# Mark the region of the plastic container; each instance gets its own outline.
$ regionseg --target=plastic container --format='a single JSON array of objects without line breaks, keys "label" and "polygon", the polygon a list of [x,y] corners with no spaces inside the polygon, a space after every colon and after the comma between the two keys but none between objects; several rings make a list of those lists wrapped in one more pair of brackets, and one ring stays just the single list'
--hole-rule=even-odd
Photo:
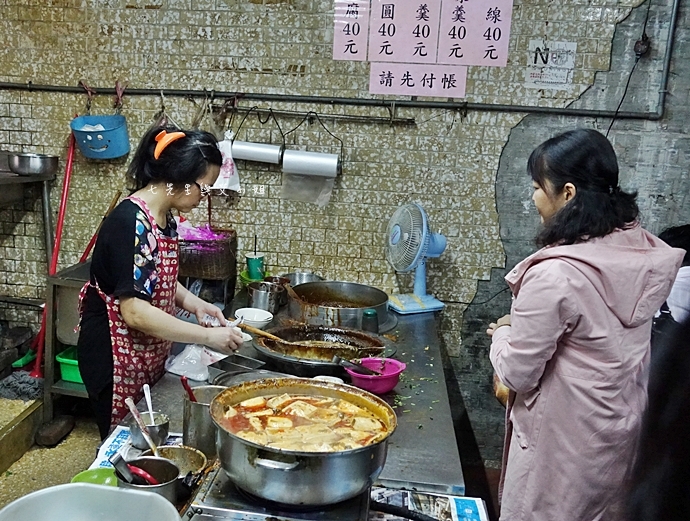
[{"label": "plastic container", "polygon": [[72,478],[71,483],[89,483],[117,487],[117,480],[114,468],[112,467],[100,467],[86,470],[79,473]]},{"label": "plastic container", "polygon": [[12,502],[0,510],[0,521],[123,521],[180,521],[180,517],[175,507],[163,497],[154,493],[87,483],[71,483],[46,488],[28,494]]},{"label": "plastic container", "polygon": [[351,376],[352,385],[376,394],[384,394],[394,389],[399,382],[400,374],[406,369],[406,364],[397,360],[389,358],[364,358],[360,360],[361,365],[374,370],[380,371],[382,375],[364,375],[356,372],[344,366],[344,370]]},{"label": "plastic container", "polygon": [[83,381],[79,370],[77,358],[77,346],[72,346],[67,349],[56,356],[56,360],[60,363],[61,376],[62,380],[79,383],[83,383]]},{"label": "plastic container", "polygon": [[[90,159],[112,159],[126,155],[130,149],[129,137],[125,116],[117,115],[91,115],[75,117],[70,123],[70,127],[75,137],[76,143],[83,155]],[[94,126],[101,125],[104,130],[83,130],[85,125]]]}]

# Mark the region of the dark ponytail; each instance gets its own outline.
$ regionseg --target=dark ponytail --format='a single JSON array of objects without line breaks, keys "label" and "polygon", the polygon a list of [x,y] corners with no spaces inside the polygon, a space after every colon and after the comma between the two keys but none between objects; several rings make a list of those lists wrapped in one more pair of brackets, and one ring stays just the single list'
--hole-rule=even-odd
[{"label": "dark ponytail", "polygon": [[154,151],[157,143],[155,138],[163,129],[170,133],[180,131],[177,127],[151,127],[142,138],[128,169],[128,175],[133,181],[135,191],[145,187],[150,183],[160,181],[178,186],[194,183],[205,174],[209,165],[222,166],[222,156],[217,145],[217,139],[211,133],[197,130],[182,130],[186,137],[172,142],[163,150],[158,159],[154,159]]},{"label": "dark ponytail", "polygon": [[538,245],[572,244],[607,235],[615,230],[628,228],[636,221],[639,211],[636,201],[637,192],[627,193],[618,186],[618,165],[615,153],[609,141],[599,132],[589,129],[576,129],[547,140],[533,151],[528,161],[528,172],[534,181],[551,197],[561,193],[566,183],[572,183],[576,189],[576,195],[547,221],[536,239]]}]

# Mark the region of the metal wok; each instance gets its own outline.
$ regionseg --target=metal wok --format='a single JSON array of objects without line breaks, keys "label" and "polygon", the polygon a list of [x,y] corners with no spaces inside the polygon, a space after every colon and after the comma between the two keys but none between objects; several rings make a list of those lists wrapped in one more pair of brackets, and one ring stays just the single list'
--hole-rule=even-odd
[{"label": "metal wok", "polygon": [[353,346],[353,351],[344,353],[336,349],[325,351],[323,359],[317,359],[305,357],[305,351],[288,344],[281,344],[273,340],[262,337],[256,337],[253,342],[253,346],[258,352],[260,357],[273,369],[298,376],[313,376],[322,375],[343,377],[347,375],[342,367],[332,362],[333,355],[337,354],[342,358],[351,359],[369,356],[383,356],[390,357],[395,351],[393,343],[381,336],[350,329],[303,324],[298,326],[288,326],[270,329],[269,332],[287,341],[296,342],[314,340],[337,342]]}]

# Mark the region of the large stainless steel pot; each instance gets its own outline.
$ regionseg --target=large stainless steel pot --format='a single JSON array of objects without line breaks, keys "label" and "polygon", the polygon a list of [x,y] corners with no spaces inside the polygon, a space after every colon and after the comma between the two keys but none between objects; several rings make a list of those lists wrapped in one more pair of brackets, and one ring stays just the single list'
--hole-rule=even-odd
[{"label": "large stainless steel pot", "polygon": [[[367,490],[379,476],[385,463],[388,440],[397,425],[397,419],[392,408],[381,399],[367,392],[345,385],[299,378],[281,378],[248,382],[228,388],[213,399],[210,408],[211,416],[217,427],[217,442],[218,456],[222,467],[236,485],[250,493],[270,501],[293,505],[323,505],[336,503],[353,497]],[[336,452],[321,453],[288,451],[266,447],[240,438],[224,429],[220,421],[225,411],[225,407],[253,397],[280,393],[307,394],[345,399],[370,411],[386,425],[389,433],[386,438],[374,444],[358,449]]]},{"label": "large stainless steel pot", "polygon": [[312,324],[362,329],[362,318],[364,310],[369,309],[376,310],[379,322],[379,332],[386,331],[389,322],[388,305],[388,294],[374,287],[356,283],[332,281],[312,282],[301,284],[293,288],[294,292],[299,296],[299,301],[291,296],[288,300],[289,316],[305,323]]}]

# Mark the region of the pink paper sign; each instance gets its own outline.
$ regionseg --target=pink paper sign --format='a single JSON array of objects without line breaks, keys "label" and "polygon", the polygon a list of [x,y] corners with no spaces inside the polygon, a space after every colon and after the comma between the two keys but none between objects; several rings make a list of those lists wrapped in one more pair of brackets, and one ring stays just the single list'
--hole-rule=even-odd
[{"label": "pink paper sign", "polygon": [[335,0],[333,60],[366,61],[367,57],[367,51],[369,20],[369,0]]},{"label": "pink paper sign", "polygon": [[420,64],[407,64],[372,62],[370,66],[370,78],[369,93],[376,94],[403,95],[463,98],[465,94],[467,71],[466,66],[453,66],[433,64],[426,65]]},{"label": "pink paper sign", "polygon": [[440,16],[441,0],[372,0],[370,23],[369,48],[369,62],[426,63],[435,63],[438,40],[438,31]]},{"label": "pink paper sign", "polygon": [[437,62],[446,64],[506,67],[507,62],[513,0],[442,0]]}]

